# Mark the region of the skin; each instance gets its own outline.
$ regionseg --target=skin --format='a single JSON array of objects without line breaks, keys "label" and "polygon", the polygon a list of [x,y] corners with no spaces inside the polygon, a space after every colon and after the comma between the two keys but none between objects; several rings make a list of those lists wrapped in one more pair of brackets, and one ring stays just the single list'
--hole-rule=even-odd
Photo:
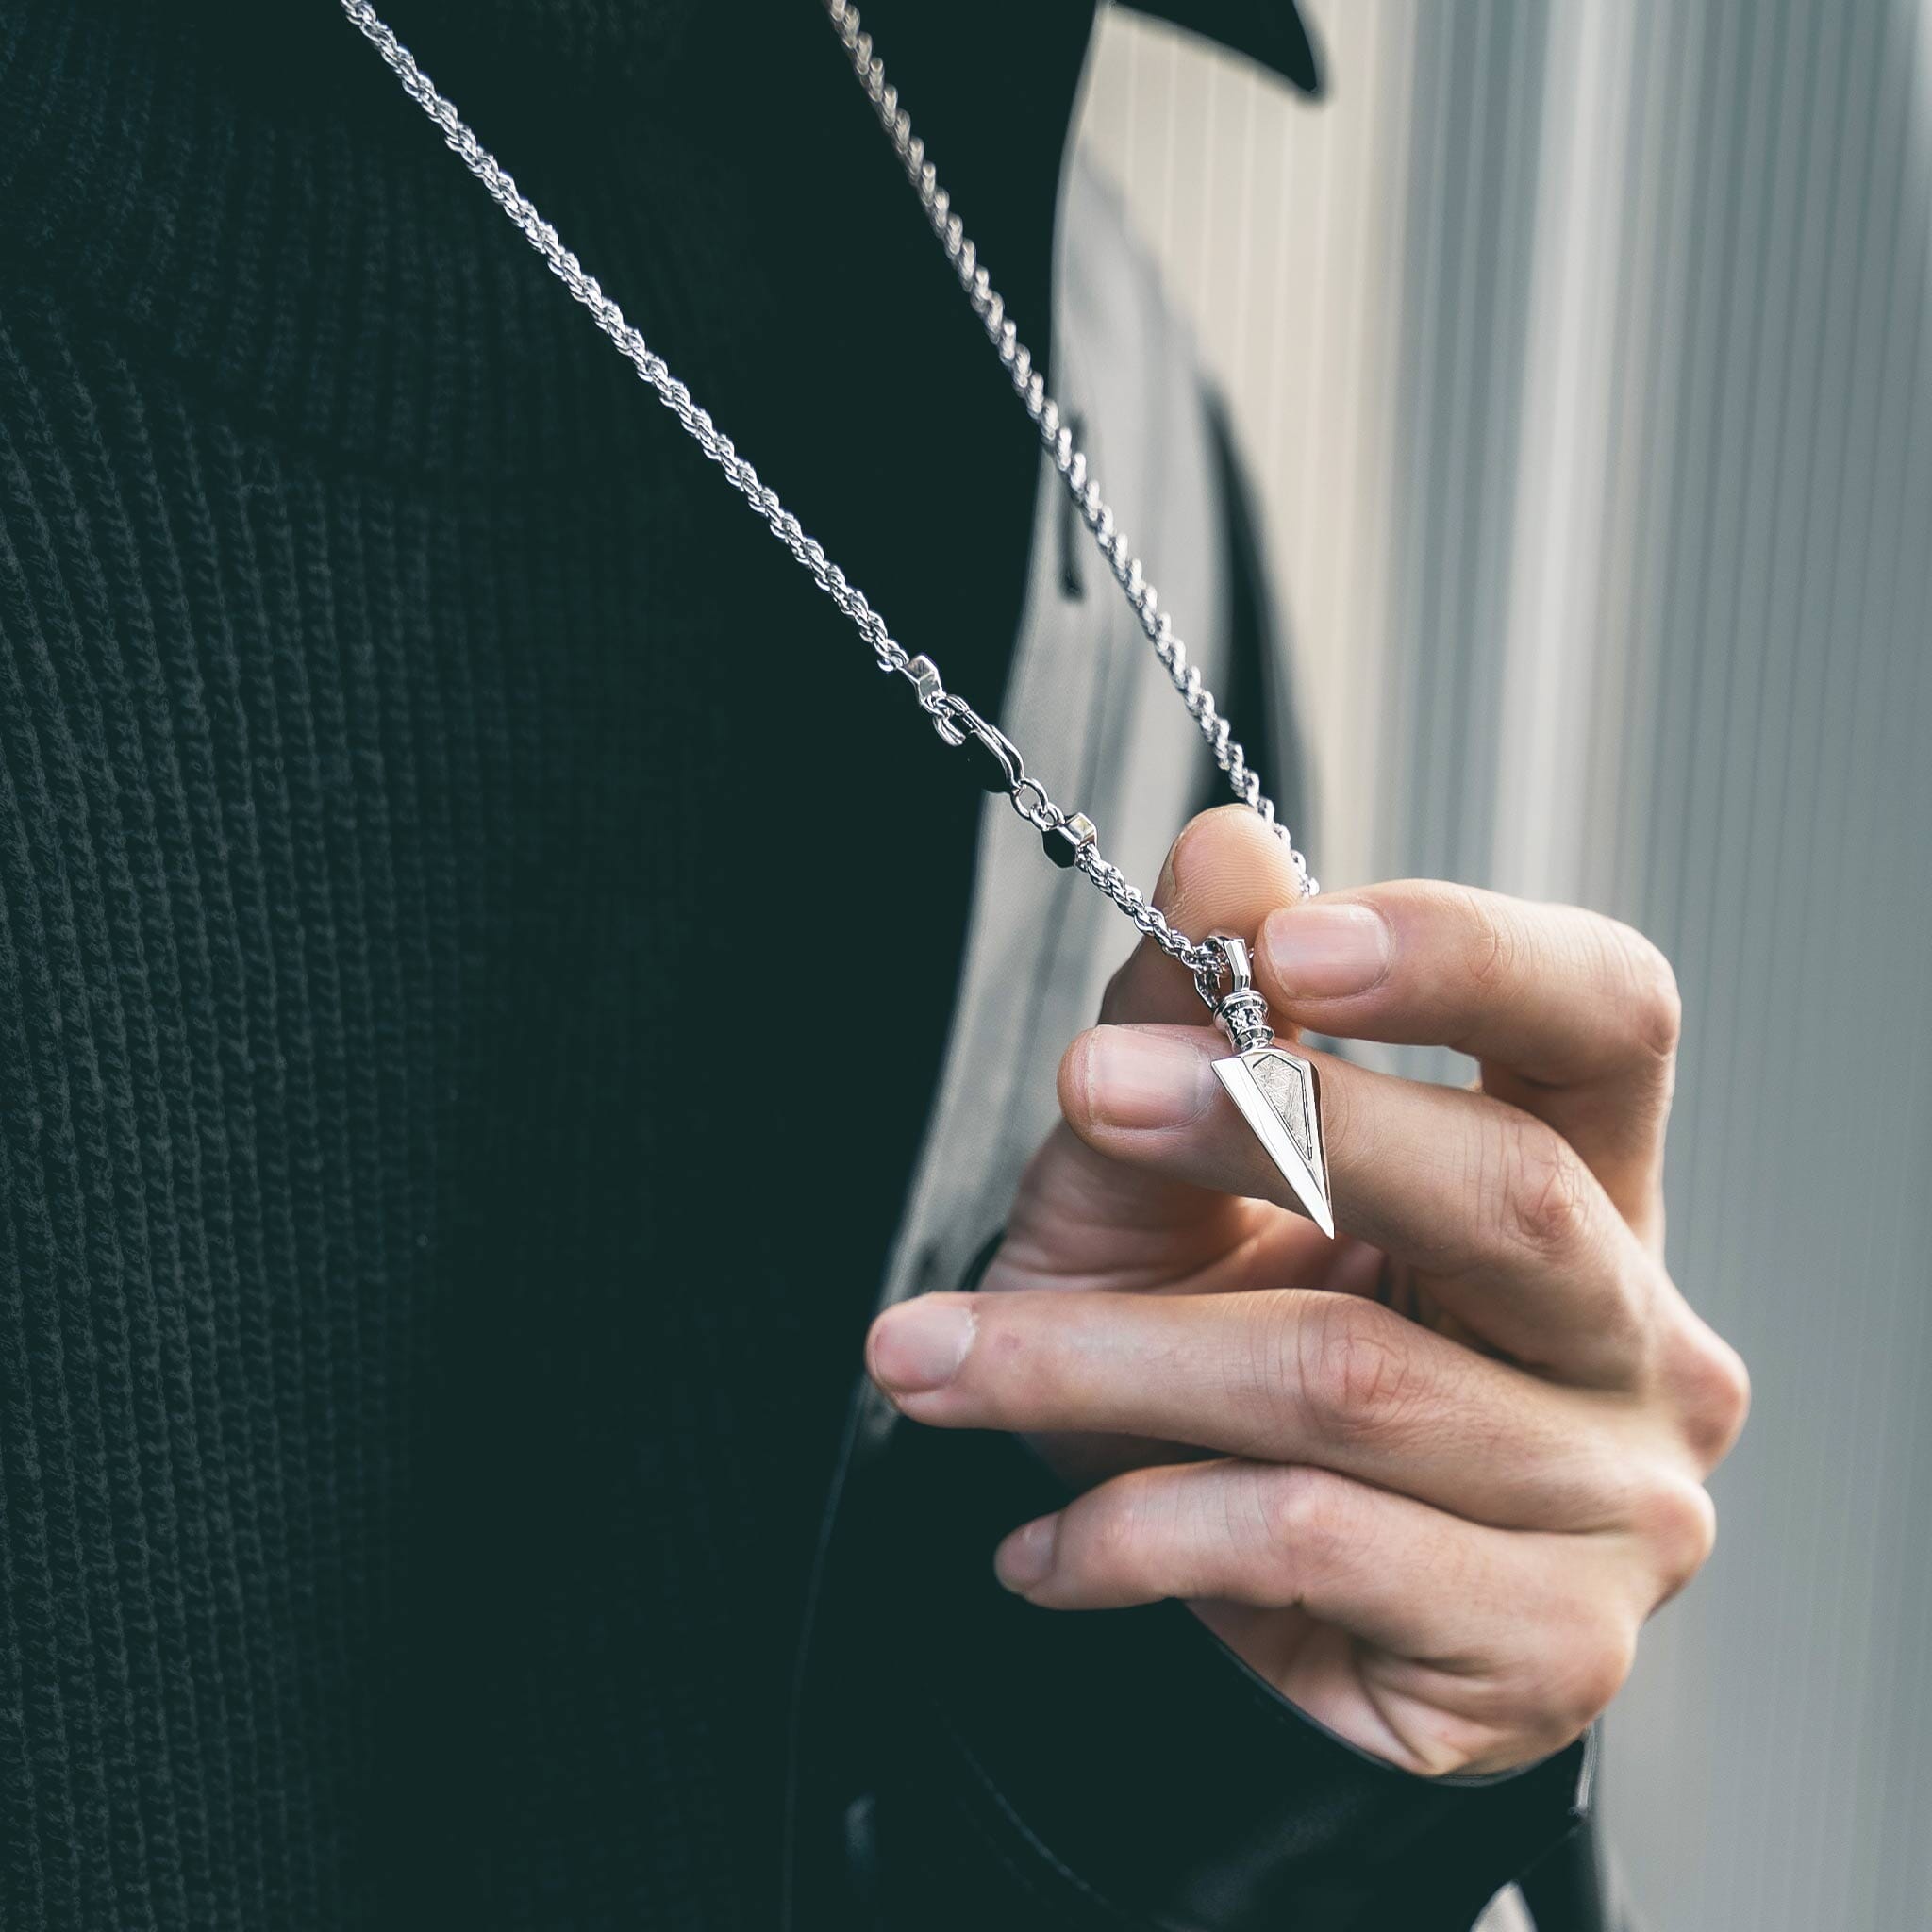
[{"label": "skin", "polygon": [[1447,1045],[1475,1058],[1481,1077],[1470,1091],[1411,1083],[1317,1054],[1338,1242],[1312,1228],[1207,1068],[1226,1051],[1181,971],[1145,943],[1109,987],[1099,1025],[1073,1041],[1059,1070],[1063,1121],[1034,1158],[980,1293],[925,1296],[881,1315],[867,1342],[870,1374],[908,1418],[925,1426],[1024,1431],[1069,1479],[1074,1501],[1007,1537],[994,1557],[1001,1582],[1046,1610],[1092,1609],[1178,1597],[1287,1697],[1363,1749],[1419,1774],[1495,1771],[1534,1761],[1579,1736],[1623,1685],[1643,1621],[1688,1582],[1710,1554],[1716,1519],[1704,1482],[1738,1438],[1749,1402],[1742,1362],[1690,1309],[1663,1266],[1660,1174],[1681,1010],[1670,968],[1648,941],[1599,916],[1421,881],[1374,886],[1297,906],[1282,848],[1248,811],[1229,807],[1193,821],[1172,851],[1156,897],[1180,930],[1253,934],[1257,980],[1285,1038],[1289,1022],[1335,1038]]}]

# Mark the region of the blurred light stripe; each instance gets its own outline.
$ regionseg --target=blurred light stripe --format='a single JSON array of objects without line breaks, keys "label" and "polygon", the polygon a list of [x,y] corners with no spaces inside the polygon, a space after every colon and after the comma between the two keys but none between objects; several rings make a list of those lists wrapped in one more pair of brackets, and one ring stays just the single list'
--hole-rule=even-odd
[{"label": "blurred light stripe", "polygon": [[1649,930],[1678,962],[1689,1020],[1673,1151],[1673,1263],[1690,1293],[1753,1363],[1757,1414],[1720,1482],[1724,1543],[1706,1579],[1659,1617],[1613,1725],[1608,1807],[1634,1890],[1658,1927],[1711,1932],[1922,1925],[1932,1895],[1932,1430],[1924,1390],[1932,1368],[1932,0],[1313,0],[1331,92],[1313,108],[1231,55],[1116,9],[1097,44],[1082,139],[1116,179],[1224,386],[1261,493],[1315,760],[1310,855],[1330,883],[1420,872],[1587,902]]}]

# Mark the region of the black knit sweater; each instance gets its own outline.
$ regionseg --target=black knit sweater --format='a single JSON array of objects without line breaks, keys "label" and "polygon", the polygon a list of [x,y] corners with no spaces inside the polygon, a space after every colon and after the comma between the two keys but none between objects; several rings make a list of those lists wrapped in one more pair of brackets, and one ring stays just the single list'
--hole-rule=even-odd
[{"label": "black knit sweater", "polygon": [[[904,695],[592,329],[326,1],[5,0],[0,6],[0,1925],[18,1927],[768,1925],[774,1914],[784,1703],[809,1539],[948,1013],[976,806]],[[974,698],[996,706],[1025,565],[1036,450],[817,9],[565,0],[395,0],[392,23],[608,287],[895,625]],[[1052,197],[1090,8],[1032,8],[1029,58],[906,0],[867,9],[1031,341],[1045,355]],[[753,1122],[712,1081],[720,1048],[758,1040],[768,1070]],[[896,1007],[890,1055],[867,1019],[888,949]]]},{"label": "black knit sweater", "polygon": [[[960,951],[978,796],[855,634],[669,420],[425,125],[328,0],[0,0],[0,1929],[770,1927],[778,1916],[789,1695],[813,1549],[859,1346],[931,1094]],[[1415,1780],[1329,1738],[1239,1667],[1176,1606],[1091,1619],[1037,1617],[992,1584],[984,1555],[1044,1474],[1002,1439],[910,1434],[860,1472],[831,1543],[813,1667],[801,1681],[794,1932],[1051,1932],[1185,1923],[1224,1932],[1463,1931],[1492,1890],[1545,1849],[1543,1895],[1591,1889],[1580,1749],[1491,1789]],[[393,0],[392,23],[598,276],[908,641],[996,710],[1026,569],[1039,452],[813,0]],[[1046,359],[1053,201],[1091,0],[1027,7],[1024,56],[993,15],[925,0],[872,0],[865,10],[1037,357]],[[1291,7],[1188,0],[1186,14],[1312,77]]]}]

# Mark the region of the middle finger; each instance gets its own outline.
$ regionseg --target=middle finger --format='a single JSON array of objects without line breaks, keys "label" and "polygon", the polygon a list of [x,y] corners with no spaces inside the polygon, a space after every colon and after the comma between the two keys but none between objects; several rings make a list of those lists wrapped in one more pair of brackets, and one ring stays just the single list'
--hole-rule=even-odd
[{"label": "middle finger", "polygon": [[[1338,1225],[1427,1274],[1435,1299],[1487,1341],[1524,1363],[1587,1384],[1629,1388],[1642,1380],[1662,1277],[1574,1151],[1550,1126],[1489,1096],[1395,1078],[1318,1054],[1325,1151]],[[1068,1124],[1097,1152],[1143,1172],[1293,1207],[1278,1171],[1221,1088],[1209,1064],[1227,1050],[1211,1028],[1102,1025],[1076,1038],[1060,1066],[1059,1095]]]}]

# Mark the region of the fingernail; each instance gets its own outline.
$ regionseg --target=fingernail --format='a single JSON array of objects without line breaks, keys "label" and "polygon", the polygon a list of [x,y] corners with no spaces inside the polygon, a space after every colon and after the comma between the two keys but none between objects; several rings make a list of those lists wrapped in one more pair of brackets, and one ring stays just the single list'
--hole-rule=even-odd
[{"label": "fingernail", "polygon": [[1314,998],[1341,997],[1370,991],[1385,977],[1392,957],[1392,933],[1376,909],[1362,904],[1328,904],[1318,901],[1274,911],[1264,922],[1259,937],[1266,968],[1286,994]]},{"label": "fingernail", "polygon": [[1143,1129],[1184,1124],[1198,1117],[1209,1105],[1215,1089],[1208,1057],[1190,1042],[1162,1034],[1124,1026],[1101,1026],[1090,1038],[1087,1053],[1087,1095],[1090,1112],[1095,1123],[1125,1129]]},{"label": "fingernail", "polygon": [[995,1551],[994,1568],[1000,1584],[1009,1591],[1020,1594],[1040,1585],[1053,1572],[1059,1519],[1057,1515],[1041,1518],[1013,1532]]},{"label": "fingernail", "polygon": [[932,1295],[914,1298],[889,1310],[874,1325],[869,1352],[871,1374],[885,1390],[895,1394],[916,1394],[939,1389],[953,1379],[972,1348],[977,1319],[970,1298]]}]

